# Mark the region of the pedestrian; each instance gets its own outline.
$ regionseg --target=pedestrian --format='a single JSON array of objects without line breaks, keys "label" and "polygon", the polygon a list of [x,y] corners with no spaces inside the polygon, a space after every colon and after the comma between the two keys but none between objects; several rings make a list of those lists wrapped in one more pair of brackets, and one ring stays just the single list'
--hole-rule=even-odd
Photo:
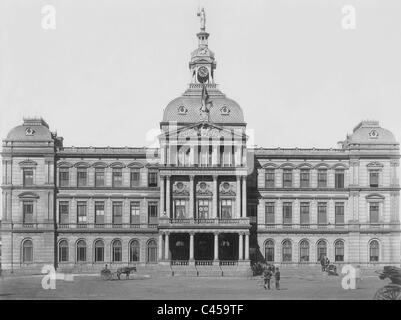
[{"label": "pedestrian", "polygon": [[266,289],[270,290],[271,289],[270,287],[270,283],[272,275],[272,273],[270,269],[270,267],[266,269],[265,270],[263,275],[264,279],[264,287],[265,291]]},{"label": "pedestrian", "polygon": [[275,279],[275,284],[276,290],[280,290],[280,272],[278,266],[275,271],[275,275],[274,273]]},{"label": "pedestrian", "polygon": [[325,270],[325,266],[326,260],[324,255],[323,255],[320,260],[322,271],[323,273]]}]

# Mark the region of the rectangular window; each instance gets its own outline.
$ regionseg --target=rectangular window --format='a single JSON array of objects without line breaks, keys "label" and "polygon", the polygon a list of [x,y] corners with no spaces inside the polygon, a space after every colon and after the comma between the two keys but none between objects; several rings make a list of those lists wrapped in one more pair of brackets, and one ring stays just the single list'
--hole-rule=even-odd
[{"label": "rectangular window", "polygon": [[327,223],[327,203],[323,202],[319,202],[318,205],[318,224],[321,225],[326,225]]},{"label": "rectangular window", "polygon": [[370,211],[370,223],[379,223],[379,203],[373,202],[371,202],[369,207]]},{"label": "rectangular window", "polygon": [[292,169],[284,169],[283,172],[283,187],[292,187]]},{"label": "rectangular window", "polygon": [[122,169],[118,168],[119,169],[113,169],[112,174],[112,186],[115,187],[121,187],[122,185]]},{"label": "rectangular window", "polygon": [[157,202],[149,202],[148,207],[148,219],[150,224],[152,224],[157,223],[158,217],[158,206]]},{"label": "rectangular window", "polygon": [[138,187],[140,184],[140,173],[139,169],[132,169],[130,173],[130,186],[133,187]]},{"label": "rectangular window", "polygon": [[308,202],[301,202],[300,205],[300,224],[304,225],[308,225],[309,223],[309,207],[310,207]]},{"label": "rectangular window", "polygon": [[78,187],[82,187],[87,186],[87,169],[78,169],[77,174],[77,183]]},{"label": "rectangular window", "polygon": [[176,199],[174,202],[175,216],[176,219],[185,219],[186,204],[185,200],[180,199]]},{"label": "rectangular window", "polygon": [[29,201],[24,201],[23,204],[23,222],[26,223],[33,223],[33,202]]},{"label": "rectangular window", "polygon": [[133,224],[140,224],[140,202],[138,201],[134,201],[130,203],[130,223]]},{"label": "rectangular window", "polygon": [[275,203],[273,202],[268,202],[267,204],[266,202],[265,213],[265,223],[268,224],[274,224],[275,222]]},{"label": "rectangular window", "polygon": [[69,185],[69,169],[67,168],[63,168],[65,169],[60,169],[59,174],[59,186],[62,187],[68,187]]},{"label": "rectangular window", "polygon": [[290,202],[284,202],[283,205],[283,224],[292,224],[292,203]]},{"label": "rectangular window", "polygon": [[59,204],[59,223],[62,224],[68,224],[69,222],[69,202],[67,201],[60,201]]},{"label": "rectangular window", "polygon": [[273,169],[266,169],[265,180],[265,187],[268,188],[274,188],[275,186],[275,170]]},{"label": "rectangular window", "polygon": [[344,188],[344,170],[335,170],[335,188],[339,189]]},{"label": "rectangular window", "polygon": [[335,203],[335,223],[336,225],[340,225],[344,224],[344,203]]},{"label": "rectangular window", "polygon": [[232,200],[221,200],[221,218],[224,219],[231,219],[232,215]]},{"label": "rectangular window", "polygon": [[302,169],[300,173],[300,187],[303,188],[308,188],[310,184],[310,170],[306,169]]},{"label": "rectangular window", "polygon": [[321,188],[326,188],[327,186],[327,170],[325,169],[319,169],[318,172],[318,187]]},{"label": "rectangular window", "polygon": [[209,215],[209,200],[198,200],[198,218],[201,219],[208,219]]},{"label": "rectangular window", "polygon": [[378,187],[379,185],[379,171],[375,171],[377,170],[373,171],[370,171],[370,187]]},{"label": "rectangular window", "polygon": [[102,168],[96,168],[95,171],[95,186],[98,187],[104,187],[105,185],[105,170]]},{"label": "rectangular window", "polygon": [[80,200],[77,204],[77,222],[80,223],[86,223],[87,221],[87,206],[86,202],[82,202]]},{"label": "rectangular window", "polygon": [[95,204],[95,223],[98,224],[104,224],[105,222],[105,206],[103,201],[96,201]]},{"label": "rectangular window", "polygon": [[23,185],[26,186],[32,186],[34,184],[33,177],[33,170],[31,169],[24,169],[23,172]]},{"label": "rectangular window", "polygon": [[120,225],[122,224],[122,220],[123,204],[123,203],[119,201],[117,202],[113,202],[113,224],[116,225]]},{"label": "rectangular window", "polygon": [[157,187],[158,185],[158,181],[157,183],[158,177],[158,173],[155,171],[150,171],[148,175],[148,186],[151,187]]}]

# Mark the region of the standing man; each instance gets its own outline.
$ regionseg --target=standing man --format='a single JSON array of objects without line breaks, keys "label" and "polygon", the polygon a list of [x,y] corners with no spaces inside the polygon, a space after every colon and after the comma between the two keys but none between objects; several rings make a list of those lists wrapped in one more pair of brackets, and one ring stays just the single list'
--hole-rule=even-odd
[{"label": "standing man", "polygon": [[325,270],[326,257],[323,255],[322,254],[320,261],[322,269],[322,272],[326,271]]},{"label": "standing man", "polygon": [[265,290],[268,289],[270,290],[270,283],[272,275],[272,271],[270,270],[270,266],[264,270],[264,275],[263,273],[264,281],[264,288]]},{"label": "standing man", "polygon": [[275,284],[276,290],[280,290],[280,283],[279,285],[280,279],[280,272],[278,267],[277,267],[274,275],[275,277]]}]

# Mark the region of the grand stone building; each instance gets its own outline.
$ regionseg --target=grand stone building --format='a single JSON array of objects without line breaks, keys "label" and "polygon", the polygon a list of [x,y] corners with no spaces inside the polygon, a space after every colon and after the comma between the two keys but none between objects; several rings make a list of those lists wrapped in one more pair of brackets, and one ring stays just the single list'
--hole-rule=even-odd
[{"label": "grand stone building", "polygon": [[198,48],[192,52],[189,66],[192,80],[185,92],[166,106],[160,125],[159,148],[64,147],[63,139],[50,131],[48,124],[42,119],[24,119],[23,124],[12,129],[3,141],[2,160],[2,268],[9,271],[38,270],[45,264],[53,264],[60,270],[90,270],[102,268],[106,263],[114,267],[119,265],[136,264],[159,270],[186,270],[190,272],[238,272],[248,269],[251,261],[264,260],[283,265],[316,265],[323,254],[338,264],[351,263],[365,265],[400,264],[399,179],[399,144],[391,132],[383,128],[375,121],[362,121],[337,149],[319,149],[247,148],[246,124],[242,108],[222,93],[214,80],[216,65],[214,54],[208,47],[208,35],[203,20],[198,35]]}]

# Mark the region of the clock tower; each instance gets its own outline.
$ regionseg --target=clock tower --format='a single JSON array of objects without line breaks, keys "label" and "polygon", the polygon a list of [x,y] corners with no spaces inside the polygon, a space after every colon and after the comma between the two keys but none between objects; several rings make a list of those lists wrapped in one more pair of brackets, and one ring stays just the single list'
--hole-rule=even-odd
[{"label": "clock tower", "polygon": [[214,84],[214,71],[216,68],[216,64],[214,54],[208,47],[208,40],[209,34],[205,30],[205,22],[206,18],[204,8],[197,14],[200,16],[201,22],[200,32],[197,33],[198,41],[198,48],[191,53],[191,60],[189,66],[191,73],[191,83],[200,84]]}]

